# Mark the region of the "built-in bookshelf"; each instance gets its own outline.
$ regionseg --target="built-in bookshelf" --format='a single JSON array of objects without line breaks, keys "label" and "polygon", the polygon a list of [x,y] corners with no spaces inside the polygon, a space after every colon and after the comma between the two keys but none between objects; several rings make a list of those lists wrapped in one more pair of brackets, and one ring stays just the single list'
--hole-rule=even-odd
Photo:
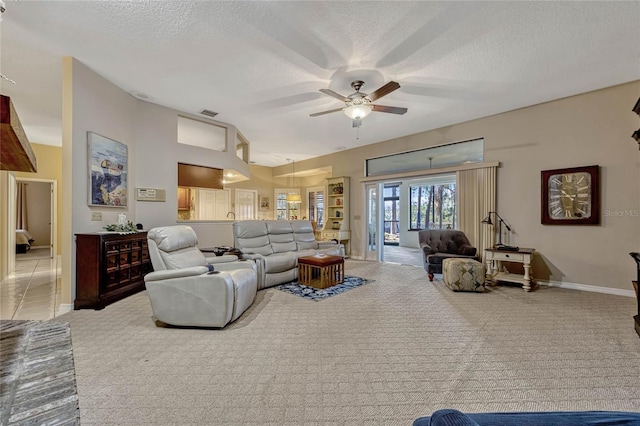
[{"label": "built-in bookshelf", "polygon": [[326,207],[325,214],[324,227],[321,234],[321,239],[326,241],[331,240],[336,240],[345,244],[345,251],[349,253],[348,246],[350,238],[350,217],[349,208],[350,192],[349,177],[335,177],[327,179]]}]

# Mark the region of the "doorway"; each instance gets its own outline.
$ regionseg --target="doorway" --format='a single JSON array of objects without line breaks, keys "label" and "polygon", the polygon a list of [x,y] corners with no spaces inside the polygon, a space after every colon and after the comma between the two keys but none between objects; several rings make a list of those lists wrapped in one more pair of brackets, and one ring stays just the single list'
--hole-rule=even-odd
[{"label": "doorway", "polygon": [[15,197],[15,220],[10,222],[15,224],[11,232],[16,234],[16,262],[23,260],[44,259],[54,258],[57,254],[56,249],[57,229],[56,225],[57,191],[57,184],[56,180],[25,178],[16,178],[14,191]]},{"label": "doorway", "polygon": [[403,209],[402,205],[408,206],[407,184],[402,182],[394,181],[365,184],[364,190],[365,198],[365,247],[364,256],[365,260],[382,262],[399,263],[405,265],[422,266],[422,257],[417,242],[417,234],[406,230],[408,226],[408,207]]},{"label": "doorway", "polygon": [[400,183],[388,183],[384,185],[384,246],[399,246],[400,240]]}]

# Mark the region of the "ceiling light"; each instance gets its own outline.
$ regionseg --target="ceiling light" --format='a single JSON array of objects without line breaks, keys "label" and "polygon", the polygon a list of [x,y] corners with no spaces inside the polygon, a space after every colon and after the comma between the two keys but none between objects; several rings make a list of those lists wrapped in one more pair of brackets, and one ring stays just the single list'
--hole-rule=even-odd
[{"label": "ceiling light", "polygon": [[363,118],[370,114],[372,110],[372,106],[371,106],[366,103],[360,104],[355,104],[342,109],[346,116],[354,120],[362,119]]},{"label": "ceiling light", "polygon": [[[286,202],[289,203],[301,203],[302,201],[301,197],[299,193],[288,193],[286,197]],[[289,160],[292,164],[292,185],[290,186],[295,186],[295,163],[292,159],[287,159],[288,162]]]},{"label": "ceiling light", "polygon": [[287,203],[300,203],[302,202],[300,194],[296,193],[291,193],[287,195],[286,200]]}]

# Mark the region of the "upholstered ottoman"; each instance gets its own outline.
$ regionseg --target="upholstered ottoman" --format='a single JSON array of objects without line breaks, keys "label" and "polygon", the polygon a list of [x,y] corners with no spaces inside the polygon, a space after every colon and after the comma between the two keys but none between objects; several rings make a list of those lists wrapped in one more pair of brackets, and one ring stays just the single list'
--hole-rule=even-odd
[{"label": "upholstered ottoman", "polygon": [[454,258],[448,258],[443,260],[443,281],[452,291],[457,291],[485,292],[485,287],[484,282],[486,269],[482,263],[472,259]]}]

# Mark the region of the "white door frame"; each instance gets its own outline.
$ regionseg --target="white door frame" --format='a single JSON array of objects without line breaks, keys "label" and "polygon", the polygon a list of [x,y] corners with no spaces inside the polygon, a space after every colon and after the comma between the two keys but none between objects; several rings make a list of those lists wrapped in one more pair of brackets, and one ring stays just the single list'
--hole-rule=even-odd
[{"label": "white door frame", "polygon": [[9,219],[9,227],[14,229],[9,229],[9,237],[13,236],[13,245],[15,248],[15,227],[16,223],[15,218],[15,214],[17,206],[15,203],[15,196],[17,189],[17,182],[36,182],[49,183],[51,187],[50,226],[51,242],[50,253],[51,257],[55,259],[58,254],[57,249],[57,180],[49,179],[32,178],[16,177],[12,184],[13,187],[10,193],[14,194],[13,199],[13,219]]},{"label": "white door frame", "polygon": [[[384,243],[384,207],[380,202],[382,193],[383,182],[370,182],[363,185],[363,190],[364,198],[363,203],[364,209],[364,217],[362,233],[364,237],[362,243],[363,253],[364,260],[376,261],[380,262],[383,261],[383,250],[382,246]],[[374,212],[376,220],[375,250],[370,250],[369,240],[370,238],[369,226],[371,213],[369,207],[370,204],[369,193],[372,188],[376,188],[376,211]]]}]

